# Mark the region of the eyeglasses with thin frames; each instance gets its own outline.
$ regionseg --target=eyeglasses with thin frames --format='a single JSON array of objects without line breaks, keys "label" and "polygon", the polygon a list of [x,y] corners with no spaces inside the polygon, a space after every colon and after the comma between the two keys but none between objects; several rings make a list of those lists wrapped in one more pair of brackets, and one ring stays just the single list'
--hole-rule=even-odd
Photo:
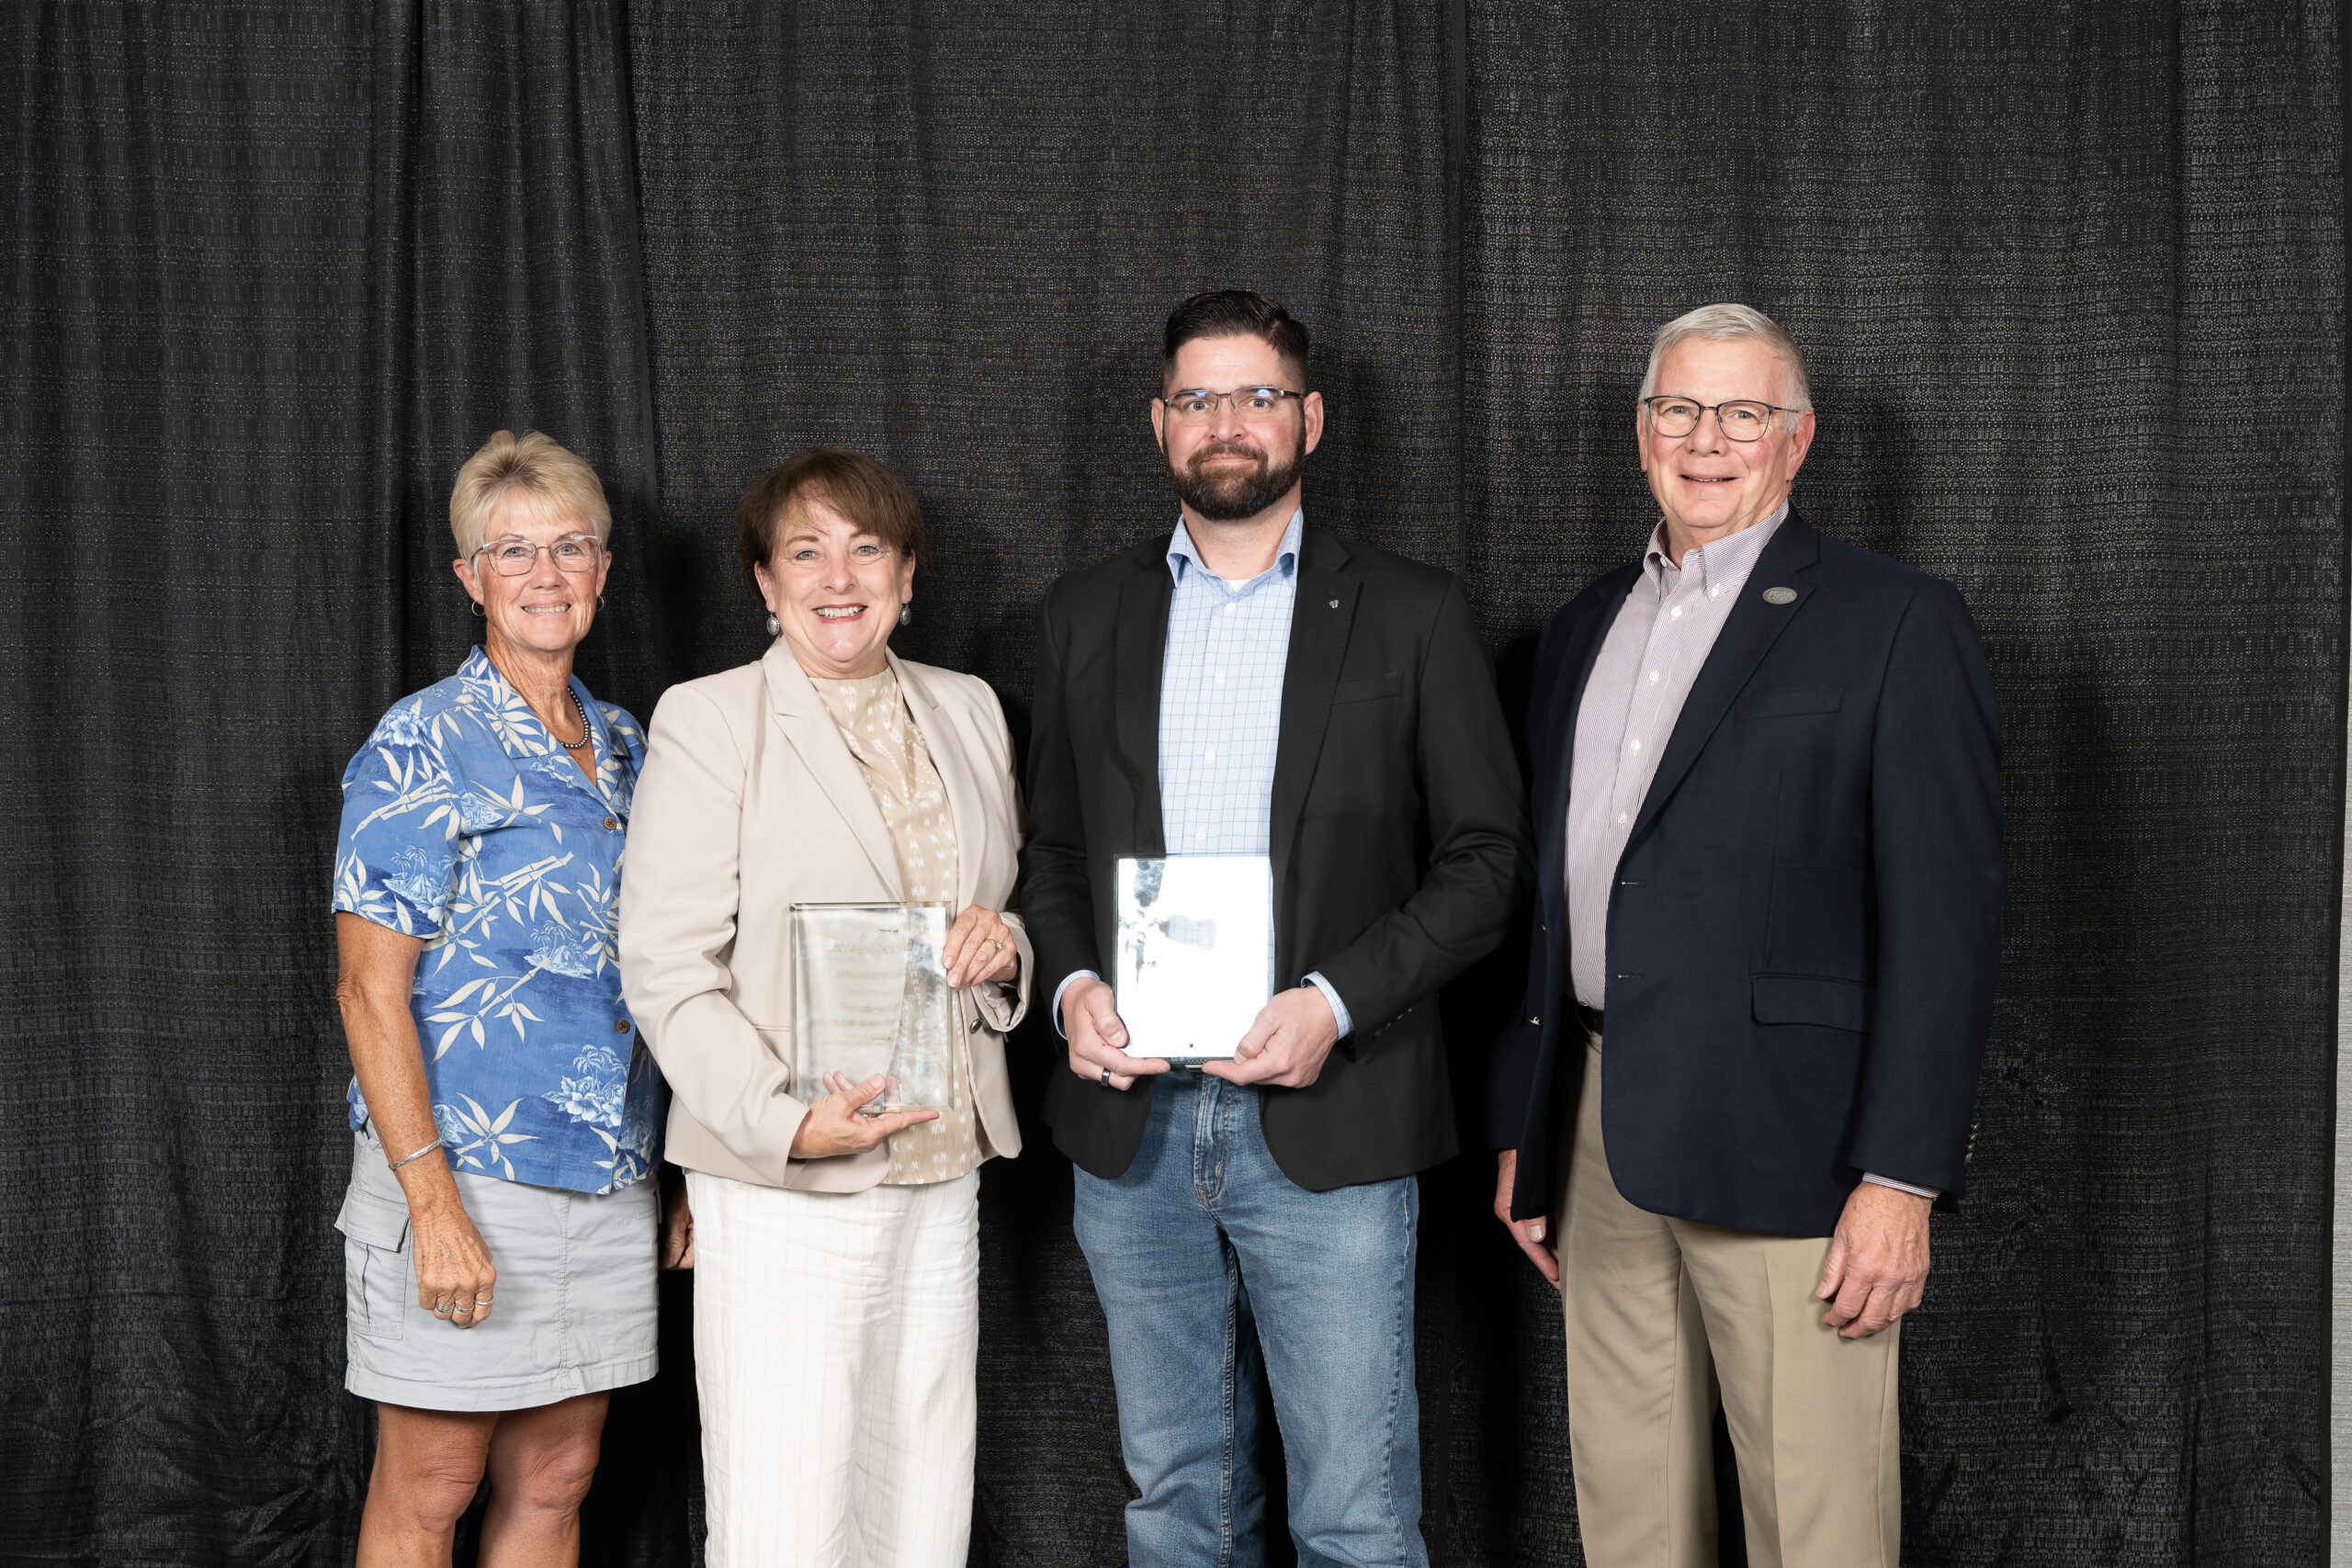
[{"label": "eyeglasses with thin frames", "polygon": [[1186,424],[1210,420],[1221,405],[1229,401],[1242,420],[1253,423],[1269,423],[1279,417],[1286,400],[1298,400],[1303,403],[1306,393],[1269,386],[1238,388],[1226,392],[1197,389],[1174,391],[1162,400],[1171,417]]},{"label": "eyeglasses with thin frames", "polygon": [[1773,413],[1803,412],[1755,400],[1732,400],[1714,405],[1701,404],[1692,399],[1672,395],[1657,395],[1641,400],[1657,434],[1669,438],[1687,436],[1696,430],[1703,413],[1714,412],[1718,427],[1726,438],[1742,443],[1757,441],[1768,432]]},{"label": "eyeglasses with thin frames", "polygon": [[492,570],[503,577],[526,575],[535,568],[539,552],[546,549],[560,570],[578,574],[594,570],[602,556],[604,547],[593,534],[576,534],[564,536],[544,546],[514,536],[490,541],[478,547],[476,555],[488,555]]}]

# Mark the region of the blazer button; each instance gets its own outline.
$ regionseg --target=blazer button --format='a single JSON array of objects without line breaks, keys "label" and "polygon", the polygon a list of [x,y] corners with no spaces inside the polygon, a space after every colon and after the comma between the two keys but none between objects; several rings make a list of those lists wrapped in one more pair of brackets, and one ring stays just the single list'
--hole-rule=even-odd
[{"label": "blazer button", "polygon": [[604,820],[604,827],[608,830],[615,830],[618,829],[619,825],[616,817],[608,816]]},{"label": "blazer button", "polygon": [[616,1019],[614,1022],[614,1028],[616,1032],[623,1033],[628,1033],[631,1029],[631,1023],[626,1019]]}]

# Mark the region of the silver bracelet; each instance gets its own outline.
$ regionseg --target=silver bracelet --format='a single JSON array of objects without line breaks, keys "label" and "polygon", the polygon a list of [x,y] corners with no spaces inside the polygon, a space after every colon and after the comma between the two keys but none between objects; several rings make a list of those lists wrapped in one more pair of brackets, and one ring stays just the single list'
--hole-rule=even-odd
[{"label": "silver bracelet", "polygon": [[444,1146],[442,1140],[437,1138],[401,1158],[390,1162],[389,1169],[395,1171],[433,1151]]}]

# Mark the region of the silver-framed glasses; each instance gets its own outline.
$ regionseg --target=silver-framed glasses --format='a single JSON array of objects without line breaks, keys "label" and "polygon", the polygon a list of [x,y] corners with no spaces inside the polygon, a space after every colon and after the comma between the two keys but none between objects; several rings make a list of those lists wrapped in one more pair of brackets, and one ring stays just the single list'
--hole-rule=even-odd
[{"label": "silver-framed glasses", "polygon": [[1303,400],[1307,394],[1271,386],[1260,386],[1216,391],[1203,389],[1182,389],[1169,393],[1162,400],[1171,417],[1184,423],[1204,422],[1212,418],[1221,405],[1229,401],[1239,417],[1248,422],[1267,423],[1279,416],[1287,400]]},{"label": "silver-framed glasses", "polygon": [[514,536],[485,542],[474,553],[488,557],[492,571],[506,578],[526,575],[535,569],[539,552],[546,549],[560,570],[571,573],[583,573],[594,570],[603,556],[604,547],[593,533],[567,535],[543,546]]}]

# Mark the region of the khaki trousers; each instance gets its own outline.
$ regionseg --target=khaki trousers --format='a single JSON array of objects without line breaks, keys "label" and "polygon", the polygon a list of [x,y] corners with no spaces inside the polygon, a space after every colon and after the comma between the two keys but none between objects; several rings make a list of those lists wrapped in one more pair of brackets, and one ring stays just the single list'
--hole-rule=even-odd
[{"label": "khaki trousers", "polygon": [[1813,1297],[1829,1241],[1733,1230],[1649,1213],[1620,1196],[1607,1165],[1600,1112],[1600,1040],[1592,1037],[1556,1216],[1566,1318],[1567,1396],[1575,1485],[1586,1561],[1595,1568],[1713,1568],[1717,1554],[1711,1430],[1719,1395],[1737,1458],[1748,1561],[1756,1568],[1896,1568],[1900,1532],[1897,1325],[1868,1339],[1847,1341],[1819,1321],[1826,1307]]}]

